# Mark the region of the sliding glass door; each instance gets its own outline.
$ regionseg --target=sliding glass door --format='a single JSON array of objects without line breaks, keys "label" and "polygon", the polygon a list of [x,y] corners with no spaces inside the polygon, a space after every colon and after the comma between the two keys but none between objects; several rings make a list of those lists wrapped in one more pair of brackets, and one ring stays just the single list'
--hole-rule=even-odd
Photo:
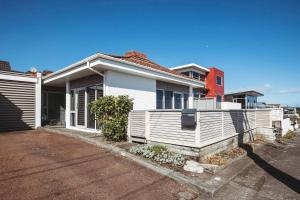
[{"label": "sliding glass door", "polygon": [[98,85],[94,86],[82,88],[73,89],[71,92],[70,98],[71,112],[71,121],[70,119],[71,124],[70,125],[75,127],[87,129],[96,129],[96,122],[95,117],[91,112],[89,106],[90,103],[95,100],[102,97],[103,95],[103,90],[102,86],[96,86]]}]

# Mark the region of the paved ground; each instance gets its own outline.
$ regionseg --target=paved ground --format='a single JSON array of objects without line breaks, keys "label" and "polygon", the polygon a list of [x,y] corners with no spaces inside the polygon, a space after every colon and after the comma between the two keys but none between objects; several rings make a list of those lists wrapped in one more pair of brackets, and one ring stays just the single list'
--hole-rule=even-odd
[{"label": "paved ground", "polygon": [[183,191],[188,191],[185,187],[170,179],[138,165],[130,161],[112,154],[105,150],[75,139],[60,135],[34,131],[0,134],[0,199],[8,200],[13,199],[120,199],[176,199],[176,193]]},{"label": "paved ground", "polygon": [[[265,200],[274,199],[279,200],[296,199],[300,200],[300,137],[298,132],[298,137],[288,145],[284,147],[272,145],[265,146],[261,149],[257,151],[251,152],[249,154],[250,159],[254,160],[254,163],[235,178],[220,191],[217,194],[214,199],[220,199],[241,200],[239,199],[248,200]],[[203,199],[206,197],[199,197],[199,199]]]}]

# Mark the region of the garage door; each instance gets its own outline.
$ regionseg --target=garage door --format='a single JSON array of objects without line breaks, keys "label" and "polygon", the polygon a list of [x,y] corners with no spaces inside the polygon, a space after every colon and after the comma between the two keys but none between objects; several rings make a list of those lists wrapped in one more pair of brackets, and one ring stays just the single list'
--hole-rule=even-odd
[{"label": "garage door", "polygon": [[31,82],[26,82],[10,80],[6,80],[0,79],[0,132],[9,131],[23,130],[27,129],[31,129],[35,127],[35,83]]}]

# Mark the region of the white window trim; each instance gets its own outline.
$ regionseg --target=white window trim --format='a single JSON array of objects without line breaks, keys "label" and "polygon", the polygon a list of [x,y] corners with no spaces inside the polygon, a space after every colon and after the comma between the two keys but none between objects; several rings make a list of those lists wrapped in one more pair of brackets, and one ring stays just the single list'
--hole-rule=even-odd
[{"label": "white window trim", "polygon": [[[181,96],[181,109],[185,109],[184,106],[184,97],[185,93],[189,98],[189,93],[180,92],[176,91],[168,90],[160,89],[156,89],[156,91],[162,91],[163,95],[162,104],[162,109],[166,109],[165,106],[165,92],[168,91],[172,92],[173,94],[171,101],[172,105],[172,108],[168,110],[170,110],[173,109],[171,110],[175,109],[175,94],[180,94]],[[189,99],[187,102],[187,108],[189,108]],[[157,105],[157,102],[156,103]]]}]

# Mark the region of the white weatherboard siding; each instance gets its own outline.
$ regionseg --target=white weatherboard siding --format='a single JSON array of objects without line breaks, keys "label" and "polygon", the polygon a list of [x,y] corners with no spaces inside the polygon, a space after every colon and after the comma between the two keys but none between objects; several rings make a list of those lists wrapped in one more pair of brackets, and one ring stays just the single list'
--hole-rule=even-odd
[{"label": "white weatherboard siding", "polygon": [[221,102],[221,109],[241,109],[241,103],[226,102]]},{"label": "white weatherboard siding", "polygon": [[156,109],[156,80],[127,74],[114,71],[107,71],[105,74],[106,78],[105,82],[106,88],[106,95],[112,95],[116,96],[121,95],[128,95],[134,99],[134,103],[133,110],[139,110]]},{"label": "white weatherboard siding", "polygon": [[271,115],[270,117],[271,110],[258,110],[251,109],[247,110],[227,110],[201,111],[197,111],[197,125],[195,129],[190,129],[182,128],[181,123],[181,110],[166,110],[132,111],[130,115],[129,124],[130,129],[128,135],[138,137],[145,138],[147,142],[151,141],[171,144],[192,147],[196,147],[200,148],[224,140],[228,139],[237,135],[246,133],[248,134],[258,132],[265,135],[267,137],[274,137],[273,131],[270,124],[271,120]]}]

